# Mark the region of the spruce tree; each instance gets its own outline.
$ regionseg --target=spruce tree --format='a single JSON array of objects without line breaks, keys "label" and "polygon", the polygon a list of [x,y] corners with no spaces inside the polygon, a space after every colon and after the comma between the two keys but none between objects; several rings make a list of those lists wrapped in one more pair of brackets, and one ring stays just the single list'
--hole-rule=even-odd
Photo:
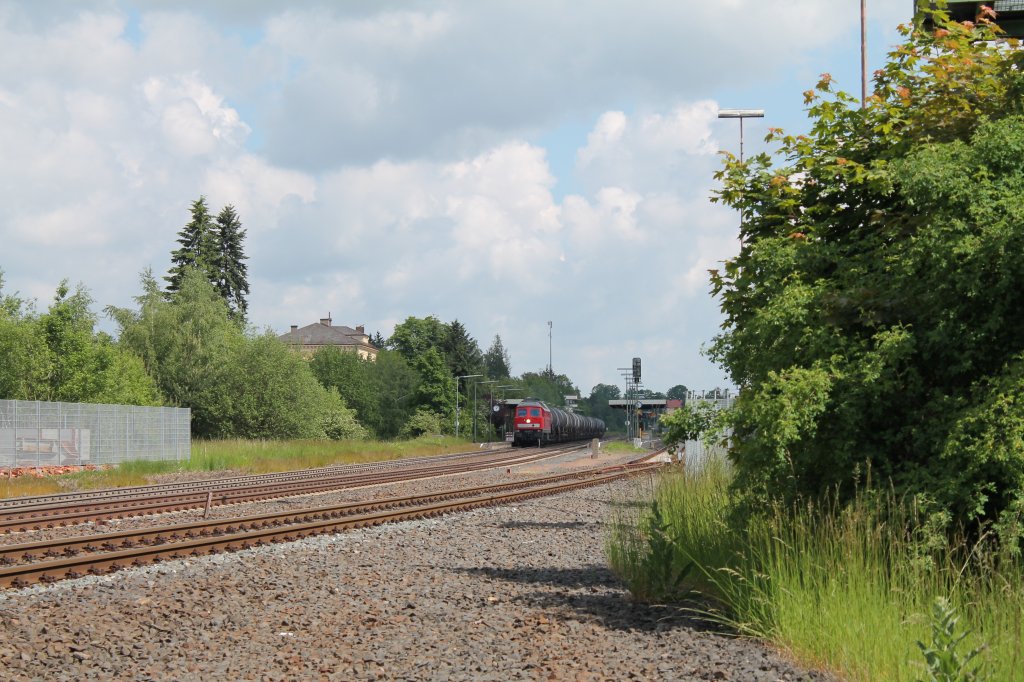
[{"label": "spruce tree", "polygon": [[190,267],[199,269],[209,276],[214,273],[214,265],[211,261],[215,251],[215,239],[212,222],[206,203],[205,196],[202,196],[191,205],[191,220],[179,233],[178,241],[180,248],[172,252],[171,257],[172,266],[164,279],[168,283],[166,289],[168,296],[179,291],[185,270]]},{"label": "spruce tree", "polygon": [[446,337],[442,343],[442,350],[453,376],[481,373],[483,368],[483,357],[476,340],[471,337],[465,327],[457,320],[453,320],[447,327]]},{"label": "spruce tree", "polygon": [[244,262],[247,258],[243,249],[243,241],[246,233],[233,206],[227,204],[216,218],[216,251],[213,262],[216,273],[214,284],[234,315],[244,321],[247,310],[247,302],[245,297],[249,292],[249,285],[247,279],[247,268]]},{"label": "spruce tree", "polygon": [[489,378],[500,379],[510,377],[510,358],[508,352],[504,347],[500,335],[496,334],[492,344],[483,357],[486,372]]}]

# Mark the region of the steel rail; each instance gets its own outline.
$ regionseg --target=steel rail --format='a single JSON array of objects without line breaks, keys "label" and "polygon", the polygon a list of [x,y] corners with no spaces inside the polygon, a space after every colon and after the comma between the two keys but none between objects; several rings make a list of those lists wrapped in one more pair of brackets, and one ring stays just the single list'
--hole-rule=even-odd
[{"label": "steel rail", "polygon": [[650,464],[624,464],[614,466],[465,489],[455,489],[409,496],[348,503],[211,520],[202,520],[145,528],[109,532],[66,538],[0,546],[0,565],[37,561],[40,556],[51,557],[70,556],[80,552],[114,551],[119,548],[129,548],[139,544],[161,544],[171,541],[309,521],[320,518],[330,518],[416,505],[463,497],[472,494],[492,493],[531,487],[561,481],[583,479],[615,472],[638,471],[655,468]]},{"label": "steel rail", "polygon": [[0,568],[0,586],[23,587],[35,582],[49,582],[157,562],[167,558],[176,559],[201,556],[222,550],[235,551],[280,541],[292,541],[307,537],[390,522],[438,516],[455,511],[461,511],[560,493],[610,482],[652,469],[635,467],[574,481],[544,485],[523,490],[493,494],[479,494],[488,487],[465,490],[470,497],[456,501],[423,504],[410,508],[301,522],[281,527],[261,528],[218,536],[193,538],[106,552],[96,555],[79,556]]},{"label": "steel rail", "polygon": [[276,482],[258,486],[213,488],[208,490],[166,495],[157,494],[113,500],[89,501],[76,505],[59,505],[40,507],[28,507],[0,512],[0,531],[7,533],[149,514],[172,512],[209,506],[218,506],[323,492],[328,491],[463,473],[504,466],[517,466],[560,455],[572,449],[561,448],[540,453],[518,454],[512,457],[493,458],[418,468],[399,468],[391,471],[362,474],[344,474],[329,478],[298,479],[288,483]]},{"label": "steel rail", "polygon": [[296,471],[278,472],[184,482],[113,488],[95,490],[0,499],[0,513],[19,508],[60,504],[83,500],[100,499],[179,490],[202,489],[224,485],[259,483],[263,481],[293,478],[297,476],[332,476],[338,473],[346,473],[449,461],[455,459],[478,459],[495,456],[494,452],[469,451],[468,452],[343,464]]}]

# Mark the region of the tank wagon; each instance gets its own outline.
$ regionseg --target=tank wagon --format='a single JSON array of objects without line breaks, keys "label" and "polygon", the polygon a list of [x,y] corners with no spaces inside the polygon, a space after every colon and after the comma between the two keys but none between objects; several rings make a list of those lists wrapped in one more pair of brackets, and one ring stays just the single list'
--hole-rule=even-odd
[{"label": "tank wagon", "polygon": [[602,420],[573,413],[554,407],[550,407],[540,400],[533,398],[525,398],[516,408],[513,431],[513,446],[542,445],[580,440],[586,440],[603,436],[605,432],[605,425]]}]

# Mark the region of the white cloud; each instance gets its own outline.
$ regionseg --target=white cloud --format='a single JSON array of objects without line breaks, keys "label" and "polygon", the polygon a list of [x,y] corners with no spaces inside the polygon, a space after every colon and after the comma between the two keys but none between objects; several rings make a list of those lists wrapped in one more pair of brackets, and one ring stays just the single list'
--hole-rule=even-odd
[{"label": "white cloud", "polygon": [[[555,363],[588,390],[594,382],[615,380],[614,368],[638,353],[666,374],[709,371],[695,353],[717,326],[716,306],[706,295],[706,270],[735,250],[735,214],[707,202],[718,146],[714,97],[776,83],[810,50],[825,48],[852,29],[857,16],[816,0],[771,3],[743,0],[707,4],[644,0],[637,3],[591,3],[583,13],[575,3],[508,0],[484,3],[412,3],[246,2],[90,0],[25,3],[0,0],[0,260],[10,287],[47,300],[62,277],[90,285],[99,304],[130,305],[138,271],[150,265],[160,277],[192,200],[205,193],[213,210],[234,203],[247,230],[253,322],[280,330],[332,313],[336,320],[385,332],[410,314],[463,320],[484,346],[501,333],[518,372],[542,368],[547,362],[547,319],[555,322]],[[558,141],[578,156],[573,170],[538,140],[567,121],[590,124],[586,139]]]},{"label": "white cloud", "polygon": [[[310,168],[325,168],[342,161],[365,163],[381,155],[396,158],[445,155],[458,145],[465,154],[474,155],[509,136],[549,124],[566,112],[588,115],[601,109],[611,92],[622,98],[644,98],[660,107],[679,97],[690,99],[726,81],[737,88],[756,83],[755,73],[781,68],[794,51],[824,46],[847,27],[834,19],[834,12],[817,0],[769,4],[748,0],[727,6],[649,0],[631,4],[590,4],[584,13],[572,3],[516,2],[465,3],[440,9],[371,10],[312,4],[265,18],[266,41],[291,68],[293,76],[266,101],[273,109],[266,136],[271,159]],[[339,126],[352,134],[336,135]]]},{"label": "white cloud", "polygon": [[210,154],[225,146],[240,148],[251,130],[242,120],[233,108],[224,105],[223,98],[216,94],[194,74],[170,78],[152,77],[143,82],[142,89],[151,113],[160,121],[160,127],[168,142],[168,151],[188,156],[194,156]]},{"label": "white cloud", "polygon": [[593,188],[615,182],[625,187],[642,187],[648,190],[676,190],[678,183],[696,161],[707,168],[719,149],[712,137],[711,122],[717,118],[718,104],[707,99],[698,102],[674,106],[668,113],[651,112],[628,116],[621,112],[608,112],[602,115],[583,148],[577,153],[577,171],[588,187]]},{"label": "white cloud", "polygon": [[277,228],[282,207],[290,200],[308,204],[316,200],[316,180],[308,174],[272,166],[263,158],[250,154],[240,154],[221,161],[207,169],[201,189],[210,199],[213,206],[232,204],[238,213],[246,217],[246,227],[251,234]]}]

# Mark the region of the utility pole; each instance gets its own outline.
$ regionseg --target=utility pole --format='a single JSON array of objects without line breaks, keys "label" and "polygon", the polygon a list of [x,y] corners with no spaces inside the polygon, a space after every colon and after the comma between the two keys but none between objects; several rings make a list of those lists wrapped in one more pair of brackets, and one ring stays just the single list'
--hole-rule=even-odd
[{"label": "utility pole", "polygon": [[472,375],[461,375],[456,377],[457,380],[455,390],[456,399],[455,416],[455,434],[457,438],[459,434],[459,383],[461,379],[466,378],[479,377],[483,374],[474,374]]},{"label": "utility pole", "polygon": [[860,5],[861,44],[861,64],[862,108],[866,107],[867,87],[867,68],[866,45],[866,0],[861,0]]},{"label": "utility pole", "polygon": [[478,409],[477,398],[477,386],[480,384],[490,384],[497,383],[499,380],[490,380],[486,381],[480,381],[474,382],[474,393],[473,416],[473,441],[476,442],[477,438],[477,413]]},{"label": "utility pole", "polygon": [[548,369],[550,377],[552,378],[554,377],[552,360],[552,320],[547,322],[549,329],[549,364]]}]

